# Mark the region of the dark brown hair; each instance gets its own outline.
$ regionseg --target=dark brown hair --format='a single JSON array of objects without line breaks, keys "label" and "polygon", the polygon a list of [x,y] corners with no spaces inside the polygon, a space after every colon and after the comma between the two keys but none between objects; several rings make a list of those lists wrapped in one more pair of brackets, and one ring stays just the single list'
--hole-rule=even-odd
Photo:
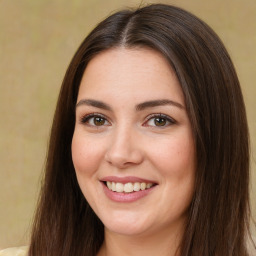
[{"label": "dark brown hair", "polygon": [[188,215],[188,219],[184,236],[180,246],[181,256],[247,256],[246,241],[249,231],[249,219],[250,215],[248,190],[249,176],[249,161],[248,130],[244,103],[238,79],[234,67],[226,50],[219,38],[204,22],[188,12],[173,6],[158,4],[154,4],[134,10],[126,10],[115,13],[100,23],[84,40],[70,63],[61,88],[52,127],[44,181],[34,223],[29,254],[31,256],[76,256],[80,255],[95,256],[104,239],[104,226],[92,210],[81,192],[77,182],[71,156],[71,144],[75,122],[75,108],[80,82],[87,64],[97,54],[108,49],[121,46],[126,48],[143,47],[149,47],[159,52],[166,58],[177,75],[184,94],[187,110],[193,130],[196,147],[197,160],[196,183],[195,192]]}]

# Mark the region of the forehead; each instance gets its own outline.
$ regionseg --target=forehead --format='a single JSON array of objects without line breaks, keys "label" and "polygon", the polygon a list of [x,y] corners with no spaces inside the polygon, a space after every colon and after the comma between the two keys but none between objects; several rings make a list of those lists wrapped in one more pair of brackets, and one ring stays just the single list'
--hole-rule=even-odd
[{"label": "forehead", "polygon": [[122,96],[127,95],[139,98],[148,97],[159,97],[168,96],[175,98],[183,103],[183,94],[178,80],[168,61],[158,52],[154,50],[146,48],[141,48],[129,49],[121,47],[107,50],[95,56],[88,64],[83,75],[80,87],[78,98],[82,96],[88,95],[96,97],[102,95]]}]

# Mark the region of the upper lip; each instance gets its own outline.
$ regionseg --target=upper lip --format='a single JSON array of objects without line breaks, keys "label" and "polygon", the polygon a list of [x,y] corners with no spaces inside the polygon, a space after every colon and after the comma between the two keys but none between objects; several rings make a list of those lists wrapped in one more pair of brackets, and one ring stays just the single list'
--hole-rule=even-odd
[{"label": "upper lip", "polygon": [[107,176],[101,179],[102,182],[110,181],[109,182],[121,183],[125,184],[126,183],[133,183],[137,182],[141,183],[145,182],[143,183],[151,183],[156,184],[156,182],[152,180],[141,178],[133,176],[117,177],[119,176]]}]

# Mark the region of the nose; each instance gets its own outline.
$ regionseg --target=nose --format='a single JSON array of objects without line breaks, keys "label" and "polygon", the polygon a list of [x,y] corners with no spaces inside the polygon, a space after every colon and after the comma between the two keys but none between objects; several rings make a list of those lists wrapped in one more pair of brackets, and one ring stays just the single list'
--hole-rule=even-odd
[{"label": "nose", "polygon": [[106,152],[105,156],[105,160],[110,164],[120,169],[123,169],[128,167],[131,166],[140,164],[143,160],[143,153],[140,146],[139,140],[139,136],[135,132],[130,129],[125,128],[121,128],[111,135],[110,145]]}]

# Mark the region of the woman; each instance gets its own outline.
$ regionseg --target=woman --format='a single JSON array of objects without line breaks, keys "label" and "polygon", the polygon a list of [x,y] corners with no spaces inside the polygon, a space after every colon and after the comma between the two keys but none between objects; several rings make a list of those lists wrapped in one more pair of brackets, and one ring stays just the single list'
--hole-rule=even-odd
[{"label": "woman", "polygon": [[121,255],[204,256],[208,255],[243,256],[249,255],[247,247],[250,214],[248,190],[249,176],[249,160],[248,129],[244,104],[238,79],[228,54],[217,35],[203,22],[190,13],[173,6],[155,4],[134,11],[128,10],[115,13],[99,24],[82,43],[71,62],[63,82],[54,118],[48,154],[45,178],[34,224],[28,256],[85,255],[98,256]]}]

